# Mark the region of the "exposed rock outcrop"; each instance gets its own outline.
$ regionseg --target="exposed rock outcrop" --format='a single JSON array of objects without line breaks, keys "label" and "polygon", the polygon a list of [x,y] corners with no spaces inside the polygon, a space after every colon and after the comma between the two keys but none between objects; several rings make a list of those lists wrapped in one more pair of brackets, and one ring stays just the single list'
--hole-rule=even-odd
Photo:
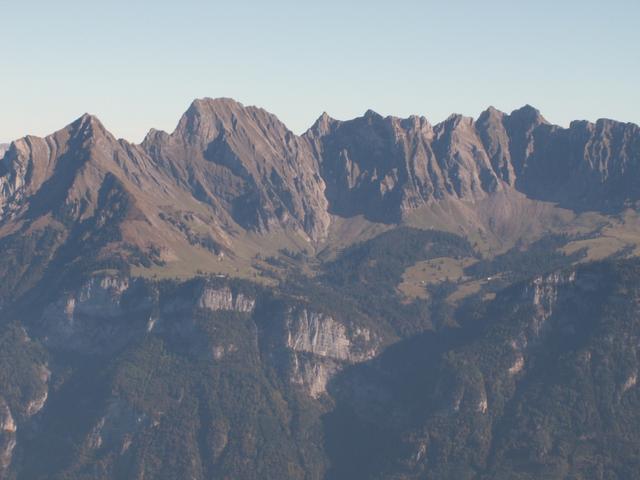
[{"label": "exposed rock outcrop", "polygon": [[290,380],[294,383],[303,386],[312,397],[317,398],[326,393],[327,382],[347,365],[367,361],[374,357],[380,346],[380,342],[370,330],[362,327],[355,327],[350,329],[329,315],[304,308],[292,308],[287,312],[285,324],[286,345],[292,354],[292,360]]},{"label": "exposed rock outcrop", "polygon": [[47,344],[53,347],[84,352],[97,352],[119,348],[138,332],[146,327],[142,322],[142,312],[149,310],[152,304],[151,298],[143,292],[132,304],[123,305],[124,299],[131,286],[131,280],[123,275],[104,273],[92,276],[76,290],[65,294],[56,301],[45,308],[39,324],[39,334]]},{"label": "exposed rock outcrop", "polygon": [[533,279],[527,287],[523,291],[523,295],[527,300],[531,302],[535,312],[530,324],[529,332],[534,338],[539,336],[546,322],[554,312],[554,308],[558,300],[558,292],[559,288],[568,284],[573,283],[576,279],[576,271],[569,272],[556,272],[543,276],[539,276]]},{"label": "exposed rock outcrop", "polygon": [[0,397],[0,474],[10,466],[13,456],[13,452],[16,445],[16,436],[17,426],[11,411],[4,398]]},{"label": "exposed rock outcrop", "polygon": [[0,431],[4,432],[15,433],[17,428],[16,424],[9,407],[4,399],[0,396]]},{"label": "exposed rock outcrop", "polygon": [[116,317],[123,314],[121,302],[123,294],[129,288],[129,279],[119,275],[99,274],[90,278],[76,291],[70,293],[48,307],[44,313],[45,321],[64,322],[66,328],[73,329],[77,317],[83,315],[105,317]]},{"label": "exposed rock outcrop", "polygon": [[371,339],[371,335],[368,329],[358,328],[351,334],[347,332],[347,328],[342,324],[336,321],[332,316],[317,312],[310,311],[304,308],[290,310],[287,321],[287,346],[293,351],[310,353],[317,356],[331,358],[338,360],[353,362],[365,361],[373,357],[375,350],[369,343]]},{"label": "exposed rock outcrop", "polygon": [[4,220],[13,216],[20,208],[25,196],[26,185],[27,181],[27,172],[30,167],[29,161],[25,158],[25,150],[28,148],[26,144],[29,140],[29,136],[22,141],[15,142],[12,148],[6,147],[6,151],[2,153],[0,164],[0,221]]},{"label": "exposed rock outcrop", "polygon": [[251,313],[255,306],[255,299],[249,297],[241,293],[233,293],[229,287],[213,288],[215,287],[205,286],[202,291],[197,303],[198,307],[212,311],[233,311],[245,313]]}]

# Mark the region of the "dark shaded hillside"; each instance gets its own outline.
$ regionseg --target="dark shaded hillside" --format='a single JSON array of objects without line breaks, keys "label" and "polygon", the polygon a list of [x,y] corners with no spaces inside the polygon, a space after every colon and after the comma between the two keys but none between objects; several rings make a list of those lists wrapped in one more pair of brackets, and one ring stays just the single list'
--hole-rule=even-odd
[{"label": "dark shaded hillside", "polygon": [[403,302],[396,289],[406,268],[417,262],[442,257],[464,257],[476,255],[467,241],[458,236],[444,232],[419,230],[408,228],[400,228],[382,234],[368,241],[356,244],[346,249],[334,260],[324,265],[324,273],[319,277],[319,281],[335,291],[337,295],[352,299],[368,316],[390,324],[401,337],[433,327],[430,310],[442,299],[437,298],[431,302]]},{"label": "dark shaded hillside", "polygon": [[640,261],[596,264],[545,276],[506,289],[459,333],[427,334],[398,343],[369,364],[345,369],[329,386],[338,403],[335,410],[324,417],[328,448],[333,466],[327,478],[351,478],[358,472],[365,472],[360,478],[532,479],[537,478],[636,478],[640,473],[637,451],[640,397],[637,390],[640,280]]},{"label": "dark shaded hillside", "polygon": [[[592,264],[566,271],[546,273],[503,290],[491,303],[475,298],[451,311],[460,326],[440,328],[432,322],[433,310],[443,298],[405,304],[394,288],[405,267],[426,258],[472,254],[468,242],[449,234],[403,229],[386,233],[345,250],[314,281],[293,278],[275,290],[239,280],[217,278],[154,282],[111,271],[69,278],[40,303],[11,309],[13,322],[2,324],[3,359],[0,363],[0,419],[5,427],[0,437],[5,478],[179,478],[395,478],[524,478],[555,477],[630,478],[637,474],[633,447],[636,443],[635,377],[640,264],[637,260]],[[25,462],[36,455],[38,463]]]},{"label": "dark shaded hillside", "polygon": [[[250,284],[217,280],[154,284],[131,280],[126,275],[100,274],[41,310],[26,311],[21,323],[1,326],[0,400],[7,409],[2,413],[5,430],[0,435],[4,469],[3,478],[169,478],[308,478],[306,472],[321,472],[324,462],[317,419],[322,405],[289,380],[296,373],[289,364],[297,353],[286,344],[286,331],[304,336],[285,298],[279,299]],[[38,462],[27,462],[27,458],[39,458]]]}]

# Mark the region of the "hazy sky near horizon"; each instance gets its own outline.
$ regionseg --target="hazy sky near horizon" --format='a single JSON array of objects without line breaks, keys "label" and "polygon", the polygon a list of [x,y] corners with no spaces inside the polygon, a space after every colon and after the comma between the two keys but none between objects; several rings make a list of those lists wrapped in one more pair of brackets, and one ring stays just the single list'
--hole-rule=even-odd
[{"label": "hazy sky near horizon", "polygon": [[28,134],[45,135],[65,126],[86,111],[97,115],[113,134],[139,143],[151,127],[171,131],[194,97],[232,97],[245,104],[258,105],[276,114],[294,133],[304,132],[324,110],[337,119],[354,118],[370,108],[384,115],[424,115],[435,124],[454,112],[475,117],[490,104],[506,112],[528,103],[538,107],[548,120],[565,126],[573,119],[611,118],[640,123],[640,4],[637,0],[581,1],[446,0],[346,1],[162,1],[112,0],[108,2],[0,0],[0,143]]}]

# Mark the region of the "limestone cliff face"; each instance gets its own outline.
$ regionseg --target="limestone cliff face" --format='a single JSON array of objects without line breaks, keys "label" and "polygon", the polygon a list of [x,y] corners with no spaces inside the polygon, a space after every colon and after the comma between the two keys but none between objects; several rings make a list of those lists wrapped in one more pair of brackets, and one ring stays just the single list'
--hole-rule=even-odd
[{"label": "limestone cliff face", "polygon": [[215,314],[219,312],[234,312],[243,314],[250,318],[256,307],[256,298],[224,283],[201,280],[189,282],[181,289],[169,295],[161,295],[157,288],[143,280],[116,273],[99,273],[92,276],[76,288],[61,294],[59,298],[45,307],[34,327],[34,332],[50,348],[84,354],[99,354],[112,353],[147,334],[158,334],[181,338],[210,353],[217,361],[237,349],[223,338],[211,345],[203,346],[201,333],[197,327],[196,316],[199,309]]},{"label": "limestone cliff face", "polygon": [[159,306],[159,317],[154,317],[150,320],[149,329],[155,329],[157,321],[166,323],[166,318],[177,314],[184,315],[184,321],[188,322],[186,318],[193,314],[194,310],[201,309],[210,312],[236,312],[251,315],[256,307],[256,298],[224,283],[199,280],[194,284],[173,296],[161,302]]},{"label": "limestone cliff face", "polygon": [[[198,309],[215,315],[219,312],[234,312],[245,315],[249,321],[264,322],[264,318],[255,318],[258,305],[255,297],[223,282],[201,280],[189,282],[172,294],[162,297],[152,288],[143,287],[140,282],[121,274],[101,273],[91,277],[76,289],[66,293],[45,308],[35,330],[45,344],[54,349],[94,355],[117,351],[136,339],[148,334],[165,335],[190,343],[191,349],[218,362],[238,352],[237,339],[222,337],[205,340],[197,321]],[[338,320],[333,316],[294,303],[279,314],[278,329],[263,334],[277,339],[270,352],[287,351],[287,380],[300,386],[312,397],[317,398],[324,394],[330,379],[348,365],[371,360],[382,346],[378,336],[368,328]],[[29,408],[34,411],[41,408],[42,396],[34,400]]]},{"label": "limestone cliff face", "polygon": [[2,472],[10,466],[16,444],[16,436],[17,426],[10,409],[5,400],[0,396],[0,472]]},{"label": "limestone cliff face", "polygon": [[[44,308],[42,318],[30,325],[34,338],[59,358],[86,359],[88,364],[99,364],[107,358],[111,366],[100,382],[109,382],[99,394],[100,401],[81,419],[82,431],[78,436],[78,445],[95,461],[111,465],[129,465],[132,458],[138,458],[149,438],[161,438],[178,428],[197,438],[197,430],[204,427],[213,440],[201,455],[205,461],[222,459],[240,438],[251,440],[255,434],[252,429],[245,437],[245,424],[237,421],[232,404],[245,401],[236,390],[246,385],[248,401],[262,404],[258,394],[274,400],[278,412],[284,412],[284,424],[290,421],[289,412],[301,405],[312,405],[313,415],[319,415],[331,393],[328,383],[348,366],[372,359],[382,349],[379,335],[358,318],[345,319],[312,307],[305,301],[238,281],[217,278],[193,279],[180,283],[150,282],[103,270],[84,280]],[[46,408],[67,399],[80,405],[84,400],[76,395],[75,377],[67,378],[59,363],[52,361],[54,373],[41,372],[43,381],[52,388],[35,393],[24,406],[24,418],[31,414],[34,421],[23,420],[25,431],[36,431],[40,424],[47,426],[58,413]],[[0,406],[0,457],[5,451],[9,470],[13,467],[10,460],[31,446],[23,446],[13,430],[24,428],[12,405],[8,411]],[[190,424],[176,423],[176,412],[186,412]],[[181,370],[185,364],[199,370],[191,373]],[[204,473],[194,478],[207,478]]]},{"label": "limestone cliff face", "polygon": [[16,424],[9,407],[4,399],[0,399],[0,430],[4,432],[15,433],[17,429]]},{"label": "limestone cliff face", "polygon": [[67,293],[44,309],[38,330],[44,341],[51,347],[78,351],[83,353],[106,351],[119,348],[142,328],[140,317],[143,312],[151,308],[152,299],[144,294],[129,305],[123,305],[124,298],[134,283],[125,275],[104,273],[92,276],[76,290]]},{"label": "limestone cliff face", "polygon": [[0,164],[0,220],[13,215],[20,208],[20,204],[24,197],[27,169],[28,165],[24,158],[20,155],[20,144],[14,144],[14,150],[6,155],[2,152],[2,160]]},{"label": "limestone cliff face", "polygon": [[198,300],[198,305],[200,308],[207,309],[211,311],[233,311],[247,313],[253,312],[255,305],[255,299],[249,297],[241,293],[233,293],[229,287],[213,288],[215,287],[205,286]]},{"label": "limestone cliff face", "polygon": [[350,329],[329,315],[303,308],[290,308],[286,314],[285,326],[286,346],[291,351],[291,364],[290,381],[303,387],[312,397],[317,398],[326,392],[328,382],[347,365],[366,361],[374,357],[380,347],[380,342],[369,329],[362,327],[354,327]]},{"label": "limestone cliff face", "polygon": [[114,317],[122,313],[121,303],[123,294],[129,287],[129,279],[115,275],[104,274],[95,276],[88,280],[81,288],[77,295],[70,298],[65,309],[68,314],[72,316],[75,314],[88,315],[99,315],[109,317]]},{"label": "limestone cliff face", "polygon": [[29,431],[48,401],[51,372],[45,359],[35,354],[39,348],[34,347],[32,338],[28,336],[24,329],[20,328],[12,338],[13,344],[9,346],[5,344],[4,348],[11,348],[13,354],[11,360],[14,371],[0,379],[2,386],[0,393],[0,478],[6,478],[14,460],[16,450],[20,445],[19,433],[23,430]]},{"label": "limestone cliff face", "polygon": [[98,274],[91,277],[76,290],[48,307],[45,311],[45,319],[52,319],[65,318],[72,327],[76,315],[92,315],[104,317],[116,317],[123,313],[121,303],[123,294],[129,287],[129,278],[120,275]]},{"label": "limestone cliff face", "polygon": [[364,328],[356,328],[351,334],[343,324],[336,321],[332,316],[302,308],[303,309],[291,309],[287,317],[287,346],[294,351],[310,353],[317,356],[352,362],[357,362],[370,359],[375,353],[375,348],[371,348],[371,334],[369,330]]},{"label": "limestone cliff face", "polygon": [[553,314],[555,306],[558,301],[558,295],[559,289],[575,282],[576,278],[576,271],[569,272],[555,272],[547,275],[535,277],[523,290],[523,294],[525,301],[529,301],[534,309],[534,314],[531,320],[529,329],[532,336],[537,337],[541,334],[546,322]]}]

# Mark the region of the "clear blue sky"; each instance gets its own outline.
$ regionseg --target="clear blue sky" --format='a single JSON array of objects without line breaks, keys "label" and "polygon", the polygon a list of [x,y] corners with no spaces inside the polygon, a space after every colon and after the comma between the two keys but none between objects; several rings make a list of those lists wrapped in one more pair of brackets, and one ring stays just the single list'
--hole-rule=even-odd
[{"label": "clear blue sky", "polygon": [[565,126],[572,119],[612,118],[640,123],[640,2],[636,0],[549,0],[331,1],[225,1],[165,0],[58,1],[0,0],[0,142],[29,134],[44,135],[62,127],[86,111],[97,115],[114,134],[138,142],[152,126],[171,131],[193,98],[226,96],[263,107],[278,115],[294,132],[302,132],[324,111],[339,119],[352,118],[371,108],[385,115],[425,114],[434,124],[454,112],[475,116],[490,104],[508,112],[528,102],[538,108],[551,121]]}]

